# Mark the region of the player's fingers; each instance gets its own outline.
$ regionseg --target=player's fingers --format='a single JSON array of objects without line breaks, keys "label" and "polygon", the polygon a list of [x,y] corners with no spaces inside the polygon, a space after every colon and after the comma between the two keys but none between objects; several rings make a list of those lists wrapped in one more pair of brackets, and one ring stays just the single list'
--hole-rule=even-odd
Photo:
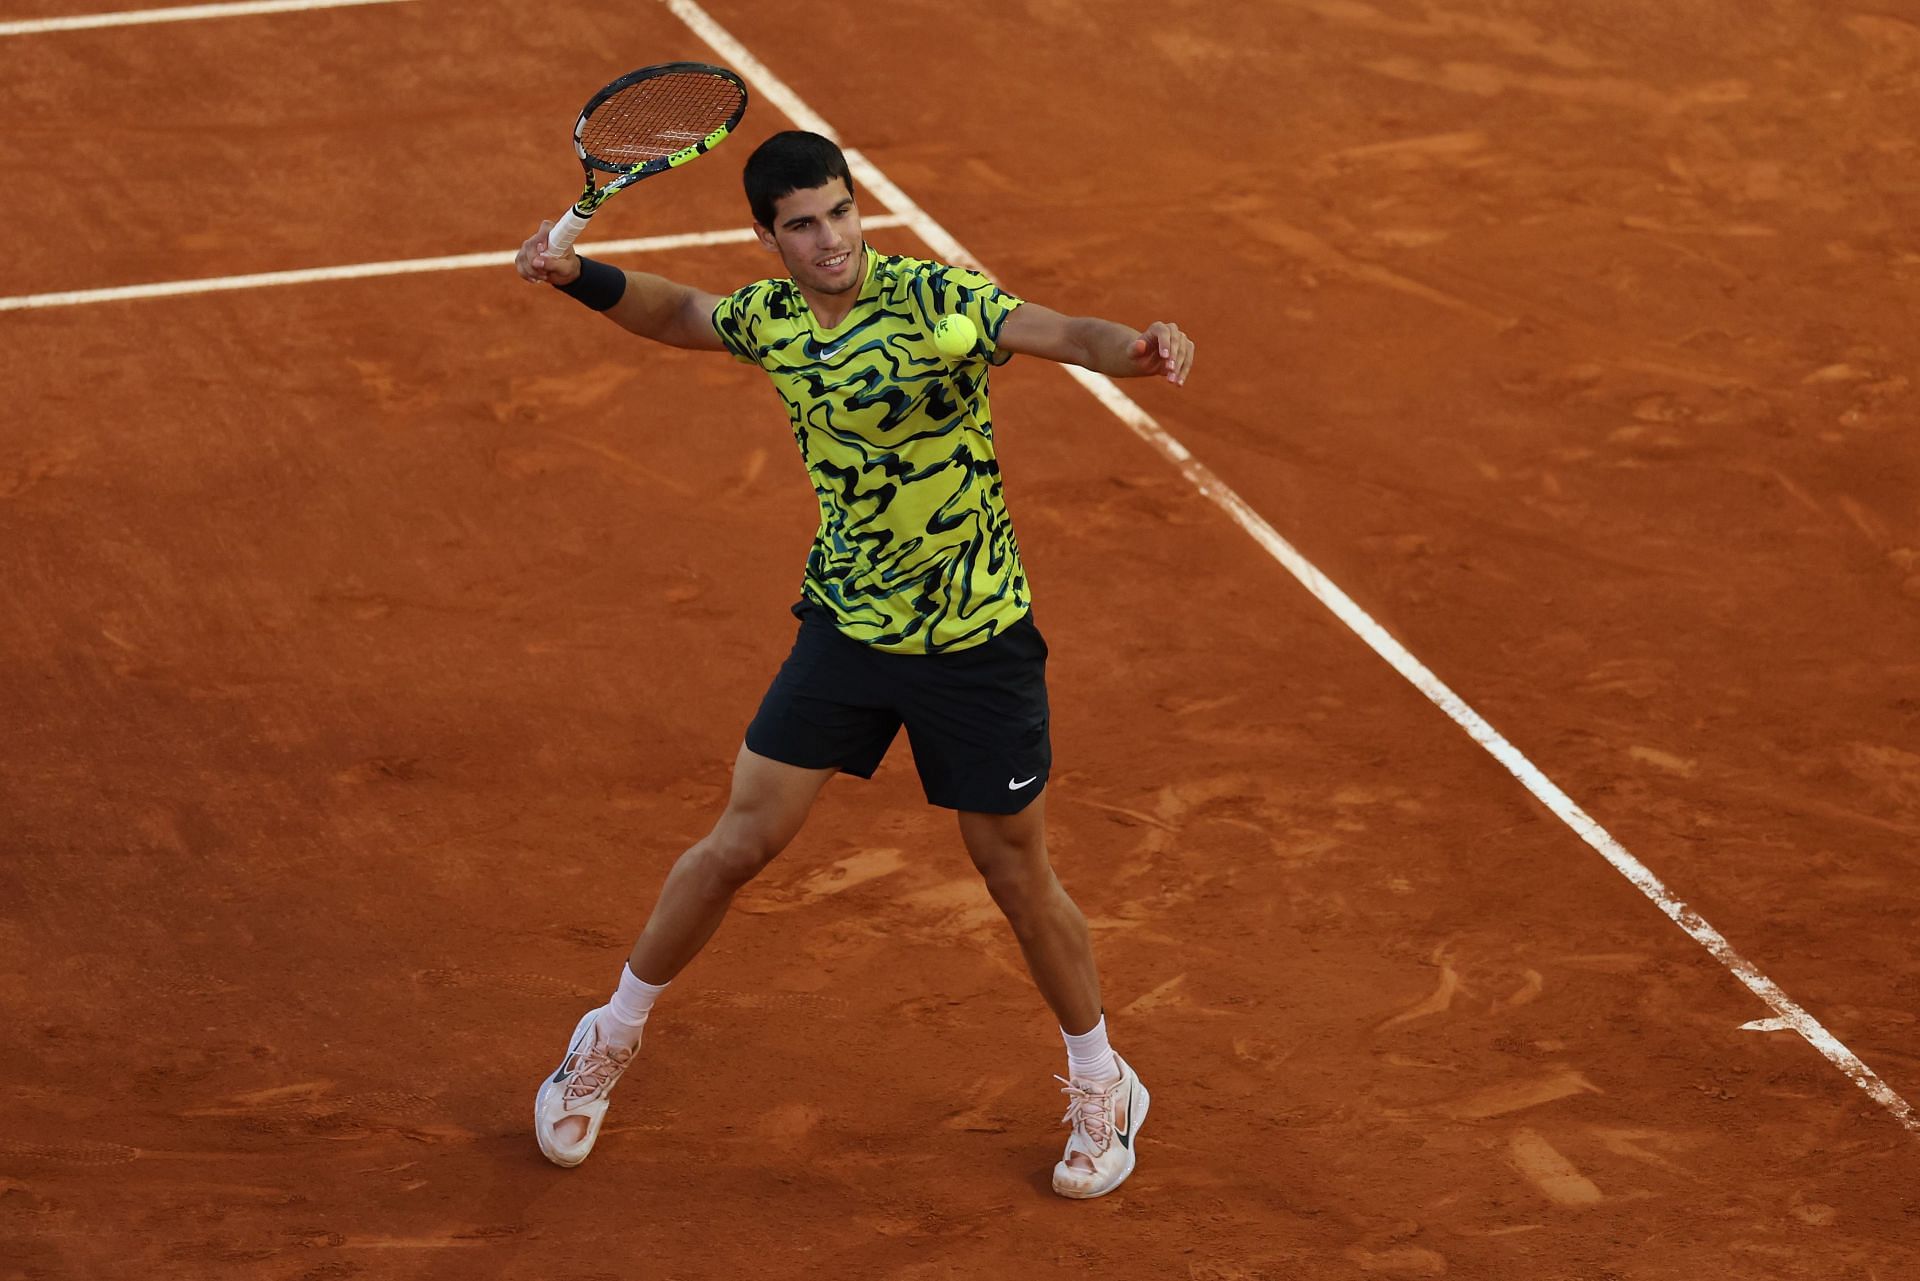
[{"label": "player's fingers", "polygon": [[548,236],[554,223],[550,220],[542,220],[536,233],[524,243],[522,254],[533,268],[544,272],[550,265],[547,258]]},{"label": "player's fingers", "polygon": [[543,266],[542,258],[545,247],[545,238],[544,229],[548,224],[543,224],[543,231],[524,241],[515,259],[515,266],[521,275],[531,281],[537,282],[539,278],[536,274]]},{"label": "player's fingers", "polygon": [[1172,382],[1176,375],[1177,357],[1181,336],[1176,326],[1166,322],[1157,322],[1154,328],[1159,331],[1158,343],[1161,356],[1158,372]]},{"label": "player's fingers", "polygon": [[1164,322],[1156,322],[1149,327],[1149,333],[1153,335],[1162,364],[1166,364],[1171,359],[1173,343],[1178,331],[1174,327]]},{"label": "player's fingers", "polygon": [[1196,350],[1195,344],[1188,338],[1184,343],[1182,357],[1180,362],[1177,383],[1184,384],[1191,371],[1195,360]]}]

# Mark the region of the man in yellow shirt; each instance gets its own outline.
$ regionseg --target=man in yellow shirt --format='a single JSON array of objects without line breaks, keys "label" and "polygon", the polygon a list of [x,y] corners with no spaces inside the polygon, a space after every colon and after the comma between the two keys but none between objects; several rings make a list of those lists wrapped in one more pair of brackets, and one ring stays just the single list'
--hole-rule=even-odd
[{"label": "man in yellow shirt", "polygon": [[[821,787],[837,771],[869,778],[903,725],[929,802],[956,811],[966,849],[1014,931],[1038,988],[1059,1021],[1068,1052],[1069,1141],[1052,1177],[1056,1192],[1079,1199],[1109,1193],[1129,1176],[1150,1097],[1131,1066],[1109,1047],[1087,924],[1052,872],[1044,839],[1044,790],[1051,764],[1045,659],[994,453],[987,373],[1017,352],[1080,365],[1113,377],[1158,376],[1180,385],[1193,364],[1193,342],[1165,321],[1142,330],[1024,303],[973,270],[876,253],[864,243],[851,174],[837,146],[816,134],[792,131],[773,136],[748,159],[743,179],[760,244],[780,256],[789,277],[759,281],[726,296],[548,249],[546,225],[522,246],[515,267],[526,281],[551,285],[637,334],[677,347],[728,352],[767,371],[783,401],[822,512],[804,576],[796,642],[744,736],[726,808],[712,831],[678,858],[608,1004],[581,1017],[560,1066],[536,1094],[536,1137],[548,1158],[567,1167],[585,1160],[599,1134],[610,1091],[635,1054],[654,1001],[718,928],[734,895],[795,837]],[[973,350],[950,357],[932,343],[936,321],[965,315],[978,335]]]}]

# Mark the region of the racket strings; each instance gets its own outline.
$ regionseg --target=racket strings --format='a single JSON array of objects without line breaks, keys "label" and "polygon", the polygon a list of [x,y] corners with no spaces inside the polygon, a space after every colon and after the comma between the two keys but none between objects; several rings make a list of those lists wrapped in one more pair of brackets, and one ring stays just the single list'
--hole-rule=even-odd
[{"label": "racket strings", "polygon": [[692,146],[735,118],[744,100],[740,88],[722,77],[702,74],[663,75],[639,82],[614,94],[592,112],[581,131],[581,144],[590,159],[622,169],[659,159]]}]

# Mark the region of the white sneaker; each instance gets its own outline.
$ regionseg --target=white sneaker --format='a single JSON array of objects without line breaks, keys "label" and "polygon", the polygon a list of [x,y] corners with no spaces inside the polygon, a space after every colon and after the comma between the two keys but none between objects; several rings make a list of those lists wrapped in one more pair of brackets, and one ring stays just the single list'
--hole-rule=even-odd
[{"label": "white sneaker", "polygon": [[[557,1071],[538,1088],[535,1107],[535,1134],[543,1155],[560,1166],[573,1167],[585,1160],[597,1139],[608,1105],[607,1096],[636,1055],[638,1047],[616,1051],[600,1040],[595,1022],[602,1010],[596,1009],[585,1014],[575,1028],[567,1053]],[[556,1131],[557,1124],[566,1117],[585,1118],[585,1132],[573,1143],[564,1142]]]},{"label": "white sneaker", "polygon": [[1057,1194],[1078,1200],[1098,1197],[1113,1191],[1130,1176],[1136,1163],[1135,1140],[1149,1110],[1150,1095],[1132,1068],[1116,1052],[1115,1059],[1122,1073],[1118,1080],[1104,1085],[1062,1079],[1070,1102],[1064,1121],[1073,1125],[1062,1159],[1054,1168],[1052,1186]]}]

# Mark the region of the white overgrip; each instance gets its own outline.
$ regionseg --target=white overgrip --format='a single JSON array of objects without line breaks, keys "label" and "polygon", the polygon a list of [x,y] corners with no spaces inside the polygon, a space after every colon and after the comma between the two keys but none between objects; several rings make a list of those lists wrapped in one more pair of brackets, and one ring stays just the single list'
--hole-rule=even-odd
[{"label": "white overgrip", "polygon": [[548,232],[548,252],[557,254],[566,252],[588,225],[588,218],[580,216],[571,206]]}]

